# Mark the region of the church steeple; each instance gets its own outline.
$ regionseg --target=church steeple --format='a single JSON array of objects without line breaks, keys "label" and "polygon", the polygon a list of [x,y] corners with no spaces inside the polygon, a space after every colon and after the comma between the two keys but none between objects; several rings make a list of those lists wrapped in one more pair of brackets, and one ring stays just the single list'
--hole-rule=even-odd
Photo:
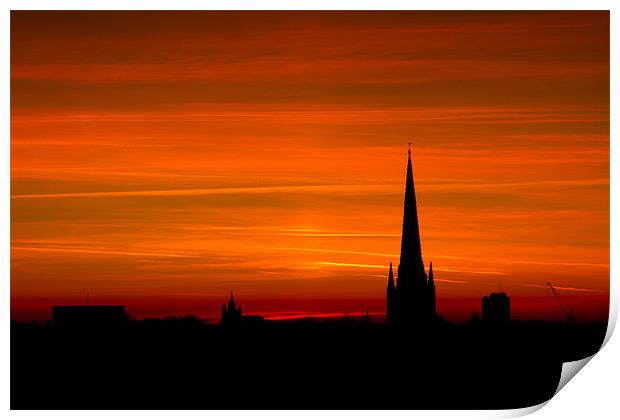
[{"label": "church steeple", "polygon": [[413,168],[411,154],[411,142],[409,145],[402,231],[400,261],[398,267],[398,273],[395,286],[391,262],[388,279],[387,294],[387,319],[390,324],[400,326],[411,326],[430,321],[436,318],[435,287],[432,263],[429,268],[429,274],[428,281],[422,258],[420,230],[418,222],[417,207],[413,175]]},{"label": "church steeple", "polygon": [[413,176],[411,153],[411,143],[409,143],[408,158],[405,195],[400,258],[399,271],[399,288],[402,277],[410,277],[425,278],[420,241],[420,234],[418,220],[416,198]]}]

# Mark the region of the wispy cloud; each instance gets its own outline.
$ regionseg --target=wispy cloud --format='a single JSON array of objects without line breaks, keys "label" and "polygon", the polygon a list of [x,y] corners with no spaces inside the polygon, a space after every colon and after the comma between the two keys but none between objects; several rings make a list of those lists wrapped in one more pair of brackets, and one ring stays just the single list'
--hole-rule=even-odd
[{"label": "wispy cloud", "polygon": [[474,190],[495,189],[521,187],[529,187],[534,188],[539,187],[543,188],[550,187],[587,186],[609,186],[609,178],[599,178],[595,179],[582,179],[560,180],[541,180],[525,182],[495,182],[455,183],[444,182],[442,183],[433,183],[417,188],[422,191],[443,190]]},{"label": "wispy cloud", "polygon": [[244,121],[250,120],[304,124],[342,124],[349,125],[359,123],[393,123],[401,122],[434,123],[445,122],[471,125],[476,124],[490,124],[545,123],[543,124],[570,122],[609,122],[609,111],[603,108],[585,111],[581,109],[568,107],[556,108],[509,108],[474,106],[458,108],[452,107],[428,107],[408,108],[404,107],[384,108],[367,108],[356,106],[342,108],[310,104],[301,104],[297,106],[298,110],[282,109],[271,104],[264,103],[254,109],[239,110],[239,104],[234,107],[221,105],[218,109],[209,110],[210,104],[205,104],[203,110],[199,112],[181,111],[172,109],[166,112],[137,113],[133,112],[115,113],[106,112],[90,113],[52,113],[40,112],[36,114],[24,113],[15,113],[11,118],[11,124],[18,125],[88,123],[104,122],[125,123],[150,122],[156,123],[167,122],[203,122],[235,120]]},{"label": "wispy cloud", "polygon": [[359,251],[336,249],[331,249],[309,248],[285,247],[268,247],[263,249],[277,250],[281,250],[295,252],[308,252],[312,253],[337,254],[365,255],[370,256],[375,256],[390,257],[397,258],[398,254],[387,253],[371,252]]},{"label": "wispy cloud", "polygon": [[157,252],[137,251],[122,251],[94,248],[76,248],[54,247],[35,247],[11,246],[11,251],[43,252],[41,253],[69,253],[86,254],[105,255],[128,256],[168,257],[181,258],[190,257],[193,255],[177,253]]},{"label": "wispy cloud", "polygon": [[508,274],[502,271],[492,270],[480,269],[460,268],[450,267],[436,266],[435,269],[442,272],[451,272],[471,274],[487,274],[504,276]]},{"label": "wispy cloud", "polygon": [[459,260],[480,261],[498,263],[532,265],[564,266],[579,266],[603,268],[609,268],[609,264],[601,263],[574,262],[560,261],[523,260],[497,259],[489,259],[474,257],[451,256],[447,255],[436,255],[436,257]]},{"label": "wispy cloud", "polygon": [[10,199],[39,199],[62,198],[98,198],[121,197],[159,197],[220,195],[243,194],[263,194],[280,193],[313,192],[319,193],[324,192],[337,192],[341,193],[354,192],[390,192],[395,191],[395,186],[378,184],[372,185],[351,184],[347,185],[326,184],[324,185],[271,186],[265,187],[243,187],[180,189],[157,190],[115,191],[89,192],[59,193],[19,194],[12,195]]},{"label": "wispy cloud", "polygon": [[331,262],[318,262],[319,265],[328,266],[345,267],[366,268],[375,268],[386,269],[387,267],[388,266],[382,265],[365,264],[359,263],[353,263]]},{"label": "wispy cloud", "polygon": [[315,232],[313,233],[289,233],[290,236],[313,237],[398,237],[401,235],[398,233],[388,233],[356,232]]},{"label": "wispy cloud", "polygon": [[[574,287],[564,286],[553,285],[554,289],[573,292],[597,293],[608,293],[608,290],[593,289],[585,288]],[[521,286],[534,288],[545,289],[549,288],[545,285],[535,284],[521,284]]]},{"label": "wispy cloud", "polygon": [[456,280],[441,278],[435,278],[434,281],[437,282],[442,283],[461,284],[469,284],[472,282],[461,280]]}]

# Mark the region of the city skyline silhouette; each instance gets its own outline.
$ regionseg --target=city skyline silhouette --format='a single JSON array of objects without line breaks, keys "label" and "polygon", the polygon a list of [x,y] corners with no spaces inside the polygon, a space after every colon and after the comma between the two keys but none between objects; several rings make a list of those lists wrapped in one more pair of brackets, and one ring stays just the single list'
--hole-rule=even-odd
[{"label": "city skyline silhouette", "polygon": [[[412,143],[409,142],[405,185],[400,258],[395,278],[392,264],[390,260],[386,291],[385,310],[374,314],[379,315],[378,320],[396,325],[401,324],[407,325],[431,322],[438,316],[436,302],[437,298],[433,271],[432,260],[429,265],[428,276],[424,267],[416,196],[412,160]],[[222,303],[220,319],[222,323],[237,324],[242,318],[241,306],[236,306],[232,289],[228,303]],[[487,308],[489,298],[510,300],[503,291],[497,290],[488,297],[482,297],[480,308],[473,307],[469,315],[485,318],[485,313],[495,313]],[[61,310],[71,313],[69,309],[82,307],[92,312],[98,308],[105,309],[114,307],[107,305],[90,305],[90,294],[86,293],[86,306],[77,305],[61,306],[56,305],[52,307],[54,313]],[[327,313],[319,314],[318,318],[335,318],[350,317],[354,311],[345,311],[340,313]],[[568,312],[556,289],[547,281],[548,291],[552,291],[564,314]],[[315,318],[317,315],[305,314],[292,316],[266,317],[272,320],[279,320],[303,318]],[[509,303],[504,318],[509,320],[512,318]],[[362,316],[368,319],[370,314],[368,309],[362,312]],[[254,311],[253,315],[265,319],[263,315]],[[549,303],[552,307],[556,303],[549,299]],[[572,306],[570,317],[574,320]],[[77,320],[82,315],[77,311]]]},{"label": "city skyline silhouette", "polygon": [[[397,324],[401,322],[410,323],[415,321],[426,322],[437,316],[436,292],[432,264],[430,260],[428,276],[425,269],[422,255],[421,236],[419,224],[412,160],[412,143],[409,142],[405,185],[400,258],[395,278],[391,260],[389,266],[385,304],[385,310],[373,313],[380,320]],[[348,317],[355,313],[360,314],[359,306],[356,310],[346,310],[336,313],[306,313],[299,315],[266,316],[267,319],[278,320],[306,318],[333,318]],[[222,303],[222,314],[220,319],[224,320],[229,312],[231,319],[241,319],[241,309],[237,310],[233,300],[233,292],[231,291],[228,306]],[[553,288],[548,281],[544,287],[551,287],[562,310],[566,311],[563,303],[555,289],[566,290],[562,286]],[[484,302],[481,307],[471,305],[469,315],[484,313]],[[555,309],[556,314],[551,315],[551,319],[557,319],[560,313],[557,309],[556,304],[551,299],[547,299],[547,304]],[[264,314],[255,311],[251,314],[265,318]],[[86,305],[90,303],[90,293],[86,293]],[[524,319],[536,319],[536,318],[526,314]],[[361,314],[370,315],[367,307]],[[499,292],[502,288],[500,284],[495,292]],[[532,284],[531,286],[543,287],[543,285]],[[208,320],[213,321],[216,317],[212,317]],[[495,290],[490,286],[490,292]],[[603,305],[602,310],[607,310]]]}]

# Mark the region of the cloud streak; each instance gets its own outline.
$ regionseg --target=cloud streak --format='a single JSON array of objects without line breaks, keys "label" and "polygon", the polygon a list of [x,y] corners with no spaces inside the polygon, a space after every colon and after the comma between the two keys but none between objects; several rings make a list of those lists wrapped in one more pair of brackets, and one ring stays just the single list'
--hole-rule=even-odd
[{"label": "cloud streak", "polygon": [[272,186],[266,187],[235,187],[157,190],[127,191],[79,192],[73,193],[51,193],[29,194],[20,194],[12,195],[10,199],[40,199],[63,198],[103,198],[126,197],[165,197],[222,195],[241,194],[260,194],[283,193],[327,193],[374,192],[376,193],[391,192],[395,190],[395,186],[378,184],[372,185],[362,185],[358,184],[340,185],[326,184],[324,185]]},{"label": "cloud streak", "polygon": [[352,263],[332,262],[320,262],[317,264],[324,266],[346,267],[363,268],[373,268],[387,269],[387,266],[383,265],[364,264],[360,263]]},{"label": "cloud streak", "polygon": [[41,252],[44,253],[58,253],[81,254],[106,255],[115,256],[140,256],[157,257],[184,258],[191,257],[192,255],[176,253],[154,252],[130,251],[120,251],[92,248],[76,248],[42,247],[37,247],[17,246],[11,245],[11,251]]},{"label": "cloud streak", "polygon": [[[558,290],[568,291],[572,292],[585,293],[593,293],[604,294],[608,293],[608,290],[594,289],[574,287],[553,285],[553,287]],[[534,284],[522,284],[522,286],[534,288],[545,289],[549,288],[546,286]]]}]

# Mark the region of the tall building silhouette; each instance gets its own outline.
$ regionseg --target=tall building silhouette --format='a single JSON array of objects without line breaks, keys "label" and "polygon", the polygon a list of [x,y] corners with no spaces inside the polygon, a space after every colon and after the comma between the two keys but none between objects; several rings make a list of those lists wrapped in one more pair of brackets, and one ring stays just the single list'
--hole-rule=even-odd
[{"label": "tall building silhouette", "polygon": [[236,306],[232,292],[231,292],[229,301],[227,306],[226,304],[222,304],[221,324],[228,325],[239,323],[242,319],[242,314],[241,305]]},{"label": "tall building silhouette", "polygon": [[436,311],[435,283],[431,264],[428,279],[426,274],[422,256],[420,236],[411,155],[411,150],[409,147],[406,181],[400,259],[396,283],[394,283],[393,271],[391,262],[388,275],[387,296],[387,321],[394,324],[411,324],[429,321],[435,317]]},{"label": "tall building silhouette", "polygon": [[511,317],[510,310],[510,299],[503,291],[498,293],[492,293],[488,296],[484,296],[482,299],[482,320],[489,322],[505,322],[510,321]]}]

